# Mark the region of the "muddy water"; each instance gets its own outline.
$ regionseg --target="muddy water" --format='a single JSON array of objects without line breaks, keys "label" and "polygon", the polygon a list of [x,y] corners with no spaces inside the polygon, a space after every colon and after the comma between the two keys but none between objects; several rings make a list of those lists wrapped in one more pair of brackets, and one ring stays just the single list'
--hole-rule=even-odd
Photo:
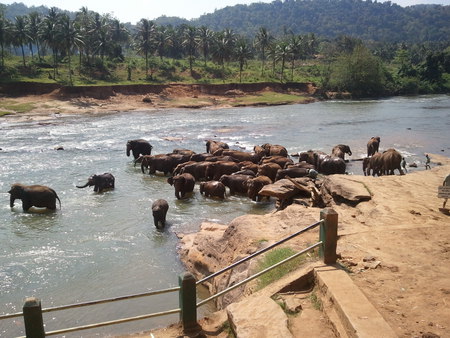
[{"label": "muddy water", "polygon": [[[286,146],[290,153],[311,149],[329,152],[335,144],[349,144],[353,152],[347,169],[350,174],[361,174],[361,162],[352,160],[364,157],[368,138],[380,135],[382,149],[393,147],[402,152],[408,163],[417,163],[419,170],[424,168],[425,152],[448,154],[450,150],[450,100],[448,95],[366,101],[321,102],[305,105],[215,110],[166,110],[147,112],[126,112],[109,115],[56,117],[44,123],[34,122],[17,123],[6,118],[0,120],[0,300],[0,313],[20,312],[26,296],[35,296],[41,298],[43,307],[47,307],[155,290],[176,285],[183,268],[177,257],[177,233],[195,232],[204,220],[226,223],[238,216],[249,213],[266,213],[273,210],[273,203],[255,203],[242,196],[229,197],[224,201],[211,200],[200,195],[197,186],[193,198],[181,201],[176,200],[173,189],[163,176],[144,175],[125,154],[125,145],[128,139],[145,138],[153,145],[154,153],[167,153],[176,148],[188,148],[198,152],[205,152],[205,139],[216,138],[229,143],[233,149],[251,150],[254,145],[270,142]],[[147,313],[177,308],[177,298],[176,294],[125,302],[119,306],[103,305],[88,309],[51,313],[44,317],[47,331]],[[49,185],[56,190],[62,201],[62,209],[51,213],[23,213],[20,199],[11,210],[7,191],[14,182]],[[77,333],[72,336],[89,336],[133,332],[177,321],[177,315]],[[116,190],[97,195],[90,188],[78,189],[74,186],[83,184],[91,174],[110,172],[116,177]],[[166,198],[170,205],[167,228],[162,232],[156,230],[152,221],[150,207],[152,200]],[[24,334],[22,319],[0,321],[0,336],[10,337]],[[55,151],[57,146],[62,146],[64,151]]]}]

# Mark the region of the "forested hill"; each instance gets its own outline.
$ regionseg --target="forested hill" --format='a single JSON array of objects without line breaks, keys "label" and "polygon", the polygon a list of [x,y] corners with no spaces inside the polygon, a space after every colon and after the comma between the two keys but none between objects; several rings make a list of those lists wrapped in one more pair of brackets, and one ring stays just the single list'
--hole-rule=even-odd
[{"label": "forested hill", "polygon": [[[182,25],[205,26],[214,31],[230,29],[241,35],[254,37],[261,27],[265,27],[272,35],[279,36],[287,33],[299,34],[314,33],[319,36],[332,38],[342,35],[357,37],[366,40],[372,40],[388,42],[405,42],[448,41],[450,36],[450,6],[434,5],[421,5],[402,7],[389,1],[385,2],[354,0],[277,0],[270,3],[256,3],[248,5],[241,5],[229,6],[189,21],[181,18],[163,16],[154,20],[158,25]],[[26,15],[33,11],[37,11],[44,14],[49,10],[45,7],[27,7],[21,3],[15,3],[11,5],[5,5],[5,16],[11,20],[18,15]],[[142,13],[143,18],[149,18],[151,14]]]},{"label": "forested hill", "polygon": [[404,8],[388,1],[383,3],[358,0],[278,0],[271,3],[256,3],[248,5],[237,5],[218,10],[213,13],[204,15],[192,21],[195,25],[204,25],[216,31],[230,28],[241,34],[246,34],[254,36],[260,27],[266,27],[273,35],[280,35],[286,32],[297,34],[314,33],[321,36],[334,37],[341,35],[348,35],[360,38],[364,40],[373,40],[389,42],[408,41],[416,42],[429,41],[448,41],[450,36],[450,6],[432,5],[417,5]]}]

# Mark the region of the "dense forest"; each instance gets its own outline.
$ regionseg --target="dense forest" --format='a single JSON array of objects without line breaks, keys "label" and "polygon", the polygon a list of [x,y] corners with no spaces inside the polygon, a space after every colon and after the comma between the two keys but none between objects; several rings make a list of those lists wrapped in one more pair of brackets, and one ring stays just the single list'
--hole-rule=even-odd
[{"label": "dense forest", "polygon": [[326,90],[349,91],[358,96],[377,96],[387,94],[450,92],[450,6],[415,6],[404,8],[388,2],[382,3],[354,0],[325,0],[303,1],[285,0],[264,4],[238,5],[222,9],[190,21],[177,18],[161,17],[153,21],[143,18],[135,25],[123,23],[107,14],[96,13],[85,7],[74,13],[40,6],[28,8],[22,4],[0,5],[0,81],[50,81],[71,85],[109,83],[218,82],[307,81],[316,82]]}]

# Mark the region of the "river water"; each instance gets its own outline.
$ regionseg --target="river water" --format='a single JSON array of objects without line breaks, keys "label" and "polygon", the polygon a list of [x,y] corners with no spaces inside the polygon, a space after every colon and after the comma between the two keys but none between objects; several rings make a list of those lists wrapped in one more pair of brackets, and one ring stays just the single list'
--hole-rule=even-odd
[{"label": "river water", "polygon": [[[380,100],[356,101],[331,101],[300,105],[212,110],[158,110],[146,112],[124,112],[106,115],[86,116],[57,116],[45,122],[19,122],[6,118],[0,120],[0,314],[21,312],[25,297],[35,296],[41,299],[43,308],[162,289],[178,285],[178,275],[184,271],[177,255],[177,233],[197,232],[201,221],[228,222],[240,215],[251,213],[266,213],[274,210],[273,202],[255,203],[243,196],[229,197],[224,201],[211,200],[200,195],[197,186],[193,198],[177,201],[173,189],[162,175],[143,175],[124,151],[128,139],[146,138],[153,146],[153,153],[167,153],[176,148],[188,148],[200,153],[205,151],[205,139],[215,138],[228,143],[235,149],[251,150],[255,144],[271,143],[285,145],[290,153],[313,149],[329,152],[335,144],[348,144],[353,152],[348,167],[349,174],[362,174],[361,161],[351,161],[365,156],[367,140],[374,136],[381,136],[381,150],[393,147],[400,151],[409,163],[417,163],[419,171],[424,169],[425,153],[450,154],[450,96],[425,96],[421,97],[399,97]],[[177,308],[178,299],[175,294],[129,301],[124,303],[45,314],[46,331]],[[9,206],[9,186],[16,182],[48,185],[57,191],[63,206],[55,212],[23,213],[19,199],[12,210]],[[176,321],[178,316],[165,317],[81,332],[71,336],[89,336],[136,332]],[[92,188],[77,189],[90,175],[110,172],[116,177],[116,189],[102,194],[93,193]],[[157,231],[153,224],[150,207],[153,200],[163,198],[169,201],[168,224],[164,231]],[[0,321],[0,336],[10,337],[24,334],[22,318]],[[54,150],[61,145],[65,150]]]}]

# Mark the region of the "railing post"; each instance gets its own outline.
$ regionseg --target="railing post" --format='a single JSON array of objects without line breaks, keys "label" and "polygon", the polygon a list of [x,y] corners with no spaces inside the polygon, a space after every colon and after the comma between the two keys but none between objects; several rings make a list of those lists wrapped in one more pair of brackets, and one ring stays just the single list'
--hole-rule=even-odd
[{"label": "railing post", "polygon": [[25,302],[23,308],[23,312],[25,328],[26,338],[45,338],[45,333],[41,305],[41,301],[34,297],[25,298]]},{"label": "railing post", "polygon": [[180,318],[182,322],[183,328],[184,333],[188,334],[200,332],[201,326],[197,323],[196,286],[196,281],[194,276],[190,272],[185,272],[179,276],[179,283],[180,289],[179,296],[180,310],[181,308]]},{"label": "railing post", "polygon": [[319,256],[323,258],[325,264],[335,264],[337,259],[336,249],[337,247],[337,238],[338,218],[338,214],[334,209],[330,208],[326,208],[321,210],[320,215],[320,219],[324,221],[322,223],[320,226],[320,240],[324,243],[319,250]]}]

